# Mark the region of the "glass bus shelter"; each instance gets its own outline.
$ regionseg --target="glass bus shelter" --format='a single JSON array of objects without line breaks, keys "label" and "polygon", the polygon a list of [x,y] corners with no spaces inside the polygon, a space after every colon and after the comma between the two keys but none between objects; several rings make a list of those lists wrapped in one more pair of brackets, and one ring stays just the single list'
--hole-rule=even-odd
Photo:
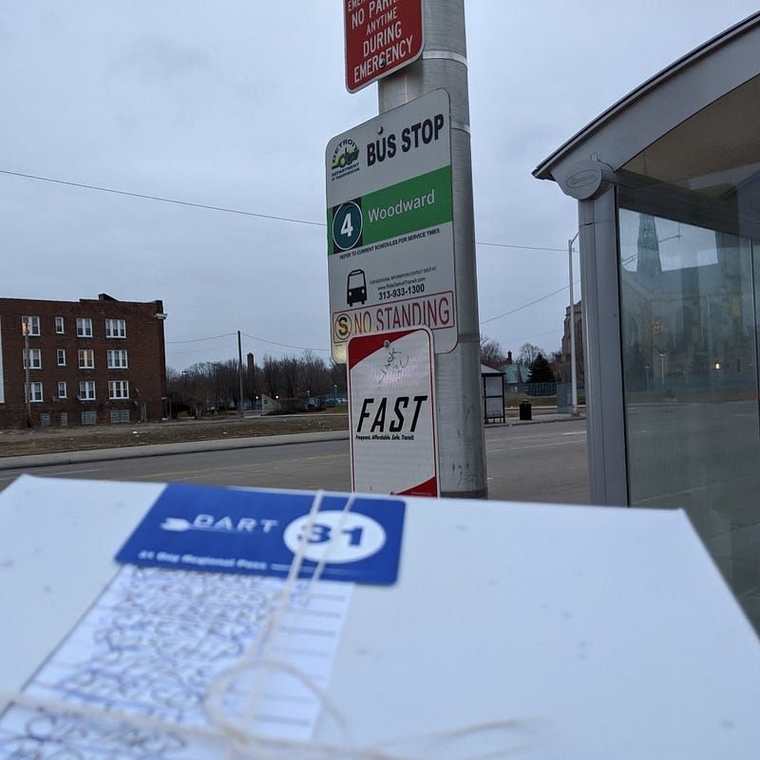
[{"label": "glass bus shelter", "polygon": [[565,193],[578,199],[591,497],[596,504],[684,508],[756,628],[760,629],[760,378],[758,325],[760,310],[760,12],[687,55],[625,97],[534,169],[534,177],[556,181]]}]

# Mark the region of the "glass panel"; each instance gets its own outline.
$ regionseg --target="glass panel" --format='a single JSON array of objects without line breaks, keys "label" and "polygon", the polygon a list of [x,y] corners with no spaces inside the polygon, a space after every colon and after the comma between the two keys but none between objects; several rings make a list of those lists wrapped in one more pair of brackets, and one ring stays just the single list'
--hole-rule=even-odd
[{"label": "glass panel", "polygon": [[749,238],[624,208],[619,211],[621,271],[621,317],[630,505],[684,508],[755,625],[760,629],[760,510],[756,504],[760,481],[760,419],[758,415],[758,358],[756,293],[760,292],[756,249]]}]

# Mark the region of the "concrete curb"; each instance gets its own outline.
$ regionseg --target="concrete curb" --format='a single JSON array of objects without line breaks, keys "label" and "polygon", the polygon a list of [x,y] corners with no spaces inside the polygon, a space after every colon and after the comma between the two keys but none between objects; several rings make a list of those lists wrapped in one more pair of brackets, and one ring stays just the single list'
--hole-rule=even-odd
[{"label": "concrete curb", "polygon": [[585,419],[585,414],[581,413],[574,415],[570,413],[558,413],[554,412],[548,413],[534,410],[531,420],[520,420],[519,418],[507,417],[505,423],[490,423],[486,425],[486,429],[491,427],[506,426],[515,426],[548,423]]},{"label": "concrete curb", "polygon": [[[167,444],[149,444],[115,448],[82,450],[4,457],[0,457],[0,471],[24,469],[55,465],[64,465],[125,459],[133,459],[157,456],[167,456],[190,453],[198,453],[326,441],[345,440],[349,439],[349,431],[331,431],[206,440]],[[530,421],[509,418],[503,423],[491,423],[486,426],[486,430],[497,427],[529,425],[582,419],[585,415],[560,414],[555,412],[542,412],[534,408],[534,418]]]},{"label": "concrete curb", "polygon": [[144,458],[154,456],[168,456],[189,453],[199,453],[248,448],[348,439],[349,431],[327,431],[314,433],[302,433],[252,437],[208,440],[168,444],[151,444],[104,449],[96,449],[26,455],[11,457],[0,457],[0,471],[31,468],[54,465],[64,465],[91,462]]}]

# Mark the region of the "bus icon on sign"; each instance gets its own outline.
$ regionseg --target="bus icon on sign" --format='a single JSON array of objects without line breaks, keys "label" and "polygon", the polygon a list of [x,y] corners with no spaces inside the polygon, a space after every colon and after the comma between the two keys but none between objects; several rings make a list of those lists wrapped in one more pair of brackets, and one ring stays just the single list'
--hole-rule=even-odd
[{"label": "bus icon on sign", "polygon": [[364,304],[367,300],[366,281],[365,273],[362,269],[351,270],[347,278],[347,303],[350,308],[356,303]]}]

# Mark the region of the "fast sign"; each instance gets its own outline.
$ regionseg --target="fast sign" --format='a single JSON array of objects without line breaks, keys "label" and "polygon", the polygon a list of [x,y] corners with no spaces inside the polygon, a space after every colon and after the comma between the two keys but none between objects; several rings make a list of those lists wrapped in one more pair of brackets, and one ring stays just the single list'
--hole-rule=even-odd
[{"label": "fast sign", "polygon": [[419,57],[424,47],[422,0],[344,0],[345,53],[346,67],[346,86],[349,92],[355,92],[377,80],[411,63]]},{"label": "fast sign", "polygon": [[381,331],[427,327],[432,330],[435,353],[452,351],[457,342],[449,99],[445,90],[436,90],[331,139],[326,150],[328,241],[328,261],[333,359],[345,363],[347,342],[351,337]]},{"label": "fast sign", "polygon": [[349,414],[351,426],[352,489],[359,492],[419,496],[439,496],[439,484],[433,370],[432,338],[430,329],[424,328],[371,334],[352,338],[348,345]]}]

